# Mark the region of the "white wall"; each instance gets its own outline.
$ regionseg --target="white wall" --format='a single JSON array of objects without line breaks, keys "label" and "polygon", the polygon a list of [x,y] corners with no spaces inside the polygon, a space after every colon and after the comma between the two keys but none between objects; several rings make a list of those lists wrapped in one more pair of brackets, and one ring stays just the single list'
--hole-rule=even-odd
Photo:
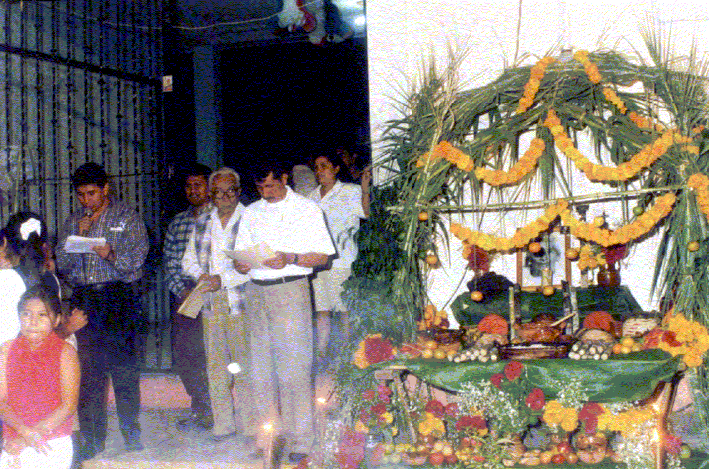
[{"label": "white wall", "polygon": [[[520,2],[512,0],[486,1],[432,0],[426,1],[396,0],[373,0],[366,4],[369,66],[370,114],[375,161],[379,153],[378,142],[386,121],[399,116],[396,107],[396,99],[418,83],[422,65],[434,57],[438,66],[444,66],[449,45],[467,53],[459,72],[462,88],[482,86],[497,77],[505,66],[511,65],[515,59]],[[635,51],[645,51],[639,32],[641,26],[655,25],[671,31],[677,53],[687,53],[695,38],[699,55],[705,55],[709,49],[709,13],[703,0],[627,0],[621,3],[614,0],[521,1],[521,23],[517,56],[531,55],[523,64],[532,63],[548,51],[562,46],[588,50],[613,49],[635,55]],[[656,307],[656,300],[649,297],[651,269],[658,239],[650,239],[633,250],[632,255],[625,261],[621,274],[643,308],[648,310]],[[465,288],[456,289],[465,273],[459,242],[451,246],[450,260],[430,278],[429,293],[434,304],[439,308]],[[492,269],[514,280],[513,256],[498,257]],[[592,206],[588,216],[593,217],[609,207]]]}]

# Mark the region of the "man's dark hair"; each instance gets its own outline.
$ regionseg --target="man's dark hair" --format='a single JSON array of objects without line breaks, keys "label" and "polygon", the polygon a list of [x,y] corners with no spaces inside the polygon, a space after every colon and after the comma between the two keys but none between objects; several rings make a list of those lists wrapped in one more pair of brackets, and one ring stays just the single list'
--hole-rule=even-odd
[{"label": "man's dark hair", "polygon": [[72,177],[72,184],[75,190],[76,189],[82,186],[93,184],[101,188],[105,187],[108,181],[108,177],[103,167],[94,162],[89,162],[80,166],[74,173]]},{"label": "man's dark hair", "polygon": [[275,160],[266,160],[268,161],[263,161],[255,166],[252,171],[252,179],[257,183],[264,181],[271,173],[274,179],[280,179],[282,175],[289,174],[291,167],[283,162]]},{"label": "man's dark hair", "polygon": [[182,183],[186,184],[188,177],[195,176],[203,176],[207,181],[212,171],[210,168],[205,165],[196,162],[192,162],[184,169]]}]

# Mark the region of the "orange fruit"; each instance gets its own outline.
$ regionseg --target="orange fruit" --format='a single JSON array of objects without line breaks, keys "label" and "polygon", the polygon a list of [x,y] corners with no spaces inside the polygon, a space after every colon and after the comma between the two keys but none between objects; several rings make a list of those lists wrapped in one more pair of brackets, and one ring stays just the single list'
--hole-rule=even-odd
[{"label": "orange fruit", "polygon": [[426,256],[425,260],[428,265],[432,267],[436,266],[438,263],[438,257],[434,254],[430,254]]},{"label": "orange fruit", "polygon": [[572,248],[573,249],[569,249],[566,253],[566,257],[570,260],[575,260],[579,257],[579,253],[578,249]]},{"label": "orange fruit", "polygon": [[538,242],[533,242],[529,244],[528,247],[529,252],[534,253],[538,253],[542,248],[541,244]]},{"label": "orange fruit", "polygon": [[687,244],[687,249],[691,252],[695,252],[698,250],[699,250],[700,245],[698,241],[692,241]]},{"label": "orange fruit", "polygon": [[542,290],[543,295],[548,296],[552,296],[555,292],[555,288],[552,286],[544,286]]},{"label": "orange fruit", "polygon": [[429,214],[425,211],[421,211],[418,215],[418,219],[419,221],[424,222],[428,220],[429,218]]},{"label": "orange fruit", "polygon": [[594,218],[593,223],[596,227],[602,227],[605,223],[606,221],[604,216],[599,216]]},{"label": "orange fruit", "polygon": [[484,296],[482,292],[476,290],[471,293],[471,299],[474,301],[478,302],[482,301],[483,297]]}]

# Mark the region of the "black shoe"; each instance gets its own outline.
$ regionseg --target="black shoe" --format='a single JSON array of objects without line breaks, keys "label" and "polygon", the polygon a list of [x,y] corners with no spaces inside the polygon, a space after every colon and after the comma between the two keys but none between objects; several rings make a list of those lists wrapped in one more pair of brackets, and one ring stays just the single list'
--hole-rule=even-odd
[{"label": "black shoe", "polygon": [[288,461],[293,464],[298,464],[305,459],[308,458],[308,455],[304,453],[292,452],[288,454]]},{"label": "black shoe", "polygon": [[207,437],[207,440],[213,443],[219,443],[226,440],[231,439],[236,437],[237,433],[236,431],[230,433],[222,435],[217,435],[213,434]]}]

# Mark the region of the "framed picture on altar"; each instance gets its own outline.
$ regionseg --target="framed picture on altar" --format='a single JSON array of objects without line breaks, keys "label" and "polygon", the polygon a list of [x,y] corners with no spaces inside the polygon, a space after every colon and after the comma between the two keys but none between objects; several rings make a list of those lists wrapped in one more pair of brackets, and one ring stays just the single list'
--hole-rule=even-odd
[{"label": "framed picture on altar", "polygon": [[560,288],[562,280],[571,283],[571,262],[566,255],[571,246],[571,237],[565,226],[543,234],[536,242],[539,244],[540,249],[533,253],[528,249],[518,249],[517,254],[517,282],[525,291],[537,291],[547,284]]}]

